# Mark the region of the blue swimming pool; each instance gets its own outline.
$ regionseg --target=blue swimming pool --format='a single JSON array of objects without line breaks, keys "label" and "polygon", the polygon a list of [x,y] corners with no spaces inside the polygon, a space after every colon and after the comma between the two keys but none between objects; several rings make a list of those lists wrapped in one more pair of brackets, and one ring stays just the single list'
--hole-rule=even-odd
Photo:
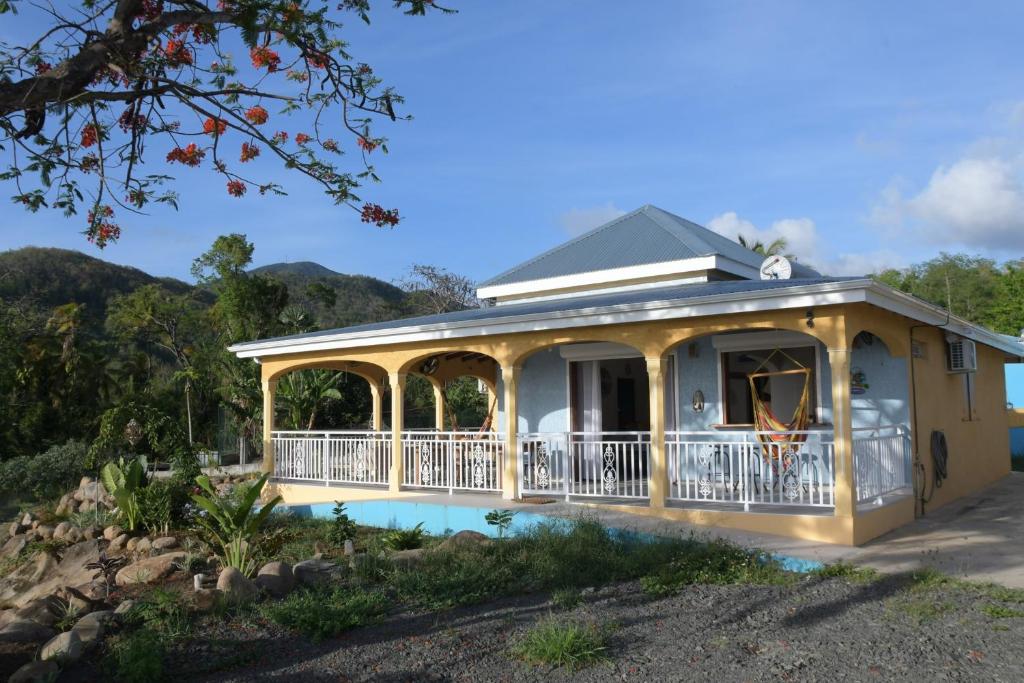
[{"label": "blue swimming pool", "polygon": [[[485,516],[491,509],[478,507],[415,502],[399,500],[346,501],[346,513],[360,525],[392,529],[409,529],[422,522],[424,531],[432,535],[442,535],[464,530],[473,530],[493,537],[497,535],[497,529],[486,522]],[[565,522],[556,517],[518,510],[509,529],[509,534],[516,534],[540,523]],[[298,516],[320,518],[332,518],[333,503],[281,506]],[[782,555],[773,555],[786,570],[797,572],[815,571],[823,566],[820,562]],[[643,540],[653,540],[657,536],[633,530],[609,527],[613,533]]]}]

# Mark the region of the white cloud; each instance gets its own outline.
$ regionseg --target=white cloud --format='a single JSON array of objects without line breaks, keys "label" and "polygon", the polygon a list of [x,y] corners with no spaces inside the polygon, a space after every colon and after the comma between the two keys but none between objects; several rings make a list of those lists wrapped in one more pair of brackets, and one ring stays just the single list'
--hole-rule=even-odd
[{"label": "white cloud", "polygon": [[621,216],[627,213],[609,202],[602,206],[581,209],[575,208],[570,209],[559,216],[559,222],[562,227],[569,235],[574,237],[582,234],[587,231]]},{"label": "white cloud", "polygon": [[809,218],[785,218],[775,221],[767,228],[759,228],[751,221],[741,218],[734,212],[727,212],[710,219],[707,228],[736,241],[740,234],[750,243],[759,241],[767,245],[781,238],[786,241],[786,252],[797,257],[798,261],[829,275],[863,275],[892,267],[898,267],[905,262],[898,254],[890,250],[854,253],[832,253],[824,243],[814,221]]}]

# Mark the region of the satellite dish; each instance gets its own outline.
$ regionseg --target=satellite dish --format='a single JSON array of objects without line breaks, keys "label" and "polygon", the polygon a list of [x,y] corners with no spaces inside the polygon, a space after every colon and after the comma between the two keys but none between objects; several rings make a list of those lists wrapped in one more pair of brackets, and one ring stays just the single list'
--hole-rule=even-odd
[{"label": "satellite dish", "polygon": [[773,255],[767,257],[763,262],[760,268],[760,276],[762,280],[772,280],[776,279],[783,280],[790,279],[792,272],[792,266],[789,260],[783,256],[779,255]]}]

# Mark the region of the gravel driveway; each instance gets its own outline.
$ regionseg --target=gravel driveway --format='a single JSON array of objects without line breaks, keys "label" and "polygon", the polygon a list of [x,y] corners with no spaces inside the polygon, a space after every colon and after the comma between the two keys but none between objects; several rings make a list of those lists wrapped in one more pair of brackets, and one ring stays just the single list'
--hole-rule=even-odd
[{"label": "gravel driveway", "polygon": [[[1001,603],[976,592],[945,586],[930,590],[911,589],[905,576],[891,576],[869,584],[810,576],[791,586],[694,586],[671,598],[650,598],[634,583],[609,587],[590,594],[580,606],[564,612],[552,606],[547,595],[532,595],[441,613],[396,616],[379,625],[351,632],[342,638],[318,644],[290,635],[254,630],[239,643],[221,642],[218,649],[235,647],[236,661],[255,664],[198,679],[210,681],[647,681],[678,680],[757,681],[862,681],[867,680],[1024,681],[1024,617],[987,615],[986,606],[999,605],[1006,610],[1024,610],[1024,604]],[[547,615],[614,625],[606,662],[575,673],[525,664],[508,653],[525,629]]]}]

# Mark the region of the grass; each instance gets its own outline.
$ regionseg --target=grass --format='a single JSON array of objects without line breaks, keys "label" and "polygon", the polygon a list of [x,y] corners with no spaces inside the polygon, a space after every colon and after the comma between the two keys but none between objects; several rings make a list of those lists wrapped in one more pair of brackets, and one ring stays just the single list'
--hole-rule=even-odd
[{"label": "grass", "polygon": [[423,547],[425,534],[423,530],[423,522],[419,522],[413,529],[393,529],[386,532],[381,538],[383,545],[390,550],[398,551],[418,549]]},{"label": "grass", "polygon": [[830,564],[814,571],[813,574],[823,578],[837,578],[846,580],[855,583],[869,583],[878,579],[880,574],[875,570],[865,567],[859,567],[850,563],[841,561],[834,564]]},{"label": "grass", "polygon": [[689,541],[684,551],[650,575],[640,579],[643,590],[654,595],[672,595],[689,585],[698,584],[785,584],[795,580],[795,575],[785,571],[777,561],[758,552],[747,550],[722,539],[716,539],[709,542]]},{"label": "grass", "polygon": [[388,609],[390,602],[382,592],[353,591],[342,588],[337,588],[331,591],[317,590],[301,590],[293,593],[281,602],[272,602],[264,604],[261,611],[265,617],[287,628],[294,629],[317,642],[340,634],[349,629],[376,622]]},{"label": "grass", "polygon": [[513,649],[513,653],[520,658],[533,664],[561,667],[576,671],[608,659],[607,650],[608,629],[593,623],[582,623],[549,618],[540,622],[528,631]]},{"label": "grass", "polygon": [[144,627],[132,633],[116,636],[108,641],[108,649],[101,665],[111,679],[125,683],[154,683],[164,679],[164,667],[165,645],[161,635]]},{"label": "grass", "polygon": [[1014,609],[1004,605],[988,604],[981,608],[984,613],[993,618],[1001,619],[1010,618],[1024,618],[1024,610]]},{"label": "grass", "polygon": [[574,608],[583,602],[582,592],[577,589],[573,588],[562,588],[554,591],[551,598],[552,602],[555,606],[566,610]]},{"label": "grass", "polygon": [[174,641],[186,637],[191,632],[192,618],[186,600],[180,592],[163,588],[154,588],[141,596],[126,617],[128,623],[157,634],[165,641]]}]

